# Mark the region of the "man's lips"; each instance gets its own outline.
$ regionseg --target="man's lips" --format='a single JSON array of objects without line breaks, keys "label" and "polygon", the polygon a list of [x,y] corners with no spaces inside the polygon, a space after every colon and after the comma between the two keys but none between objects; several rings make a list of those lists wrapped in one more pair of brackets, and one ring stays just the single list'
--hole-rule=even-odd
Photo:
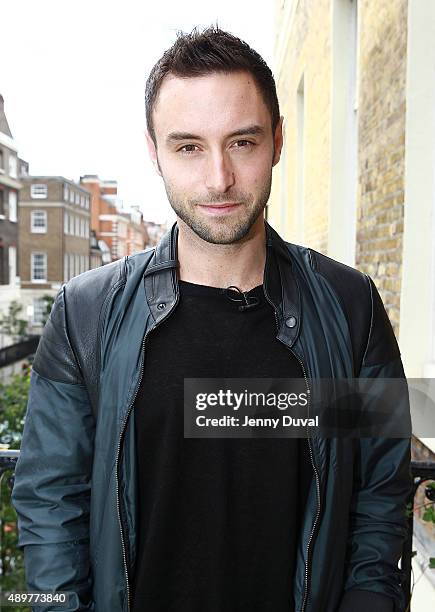
[{"label": "man's lips", "polygon": [[225,203],[213,205],[204,204],[198,206],[203,210],[211,214],[222,214],[231,212],[240,206],[242,204],[238,203],[229,202]]}]

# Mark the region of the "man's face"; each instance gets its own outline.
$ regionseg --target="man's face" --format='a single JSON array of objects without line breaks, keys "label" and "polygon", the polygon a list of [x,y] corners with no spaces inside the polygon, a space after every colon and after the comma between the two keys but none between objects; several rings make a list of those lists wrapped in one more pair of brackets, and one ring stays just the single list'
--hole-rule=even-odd
[{"label": "man's face", "polygon": [[218,244],[231,244],[247,236],[255,223],[263,223],[263,211],[270,195],[273,165],[278,162],[282,145],[282,117],[274,136],[272,132],[270,113],[251,75],[246,72],[214,73],[203,77],[181,78],[169,75],[163,80],[153,113],[157,150],[148,134],[147,139],[150,154],[158,172],[162,176],[169,201],[176,214],[194,233],[207,242]]}]

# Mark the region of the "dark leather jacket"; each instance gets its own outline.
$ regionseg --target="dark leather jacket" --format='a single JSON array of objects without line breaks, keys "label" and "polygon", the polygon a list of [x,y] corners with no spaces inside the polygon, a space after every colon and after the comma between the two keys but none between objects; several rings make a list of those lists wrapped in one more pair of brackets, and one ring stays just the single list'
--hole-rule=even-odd
[{"label": "dark leather jacket", "polygon": [[[73,591],[68,610],[128,611],[131,604],[130,584],[136,556],[137,494],[135,436],[132,409],[143,372],[147,335],[177,308],[179,293],[176,270],[178,225],[174,224],[156,247],[81,274],[63,285],[57,296],[37,350],[32,372],[26,419],[12,497],[19,519],[19,545],[24,547],[28,590]],[[363,609],[405,611],[398,564],[407,530],[405,507],[412,484],[410,469],[410,438],[320,438],[315,432],[307,440],[306,503],[294,577],[295,609],[299,612],[357,612]],[[289,348],[301,363],[308,390],[315,378],[367,377],[404,378],[399,348],[377,289],[369,276],[305,247],[285,242],[265,221],[267,244],[264,289],[276,315],[277,338]]]}]

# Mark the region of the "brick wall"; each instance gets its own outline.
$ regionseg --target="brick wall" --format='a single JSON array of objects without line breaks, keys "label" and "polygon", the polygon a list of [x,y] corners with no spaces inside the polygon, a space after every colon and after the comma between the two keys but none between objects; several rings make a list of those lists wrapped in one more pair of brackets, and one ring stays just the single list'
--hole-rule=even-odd
[{"label": "brick wall", "polygon": [[359,172],[357,226],[356,266],[372,276],[380,292],[391,321],[398,337],[400,300],[404,197],[405,124],[406,102],[405,98],[407,21],[407,0],[399,0],[384,2],[372,2],[364,0],[360,2],[362,26],[361,30],[359,127]]}]

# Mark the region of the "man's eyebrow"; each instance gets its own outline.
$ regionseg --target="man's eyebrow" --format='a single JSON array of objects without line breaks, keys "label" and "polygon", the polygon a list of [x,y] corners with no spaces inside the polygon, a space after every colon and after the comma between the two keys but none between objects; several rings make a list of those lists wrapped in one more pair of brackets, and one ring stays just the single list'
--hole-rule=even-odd
[{"label": "man's eyebrow", "polygon": [[[166,143],[170,144],[174,142],[186,140],[202,140],[201,136],[193,134],[189,132],[176,131],[168,134],[166,138]],[[229,134],[227,138],[238,136],[249,135],[262,135],[265,133],[265,129],[259,125],[251,125],[239,129]]]}]

